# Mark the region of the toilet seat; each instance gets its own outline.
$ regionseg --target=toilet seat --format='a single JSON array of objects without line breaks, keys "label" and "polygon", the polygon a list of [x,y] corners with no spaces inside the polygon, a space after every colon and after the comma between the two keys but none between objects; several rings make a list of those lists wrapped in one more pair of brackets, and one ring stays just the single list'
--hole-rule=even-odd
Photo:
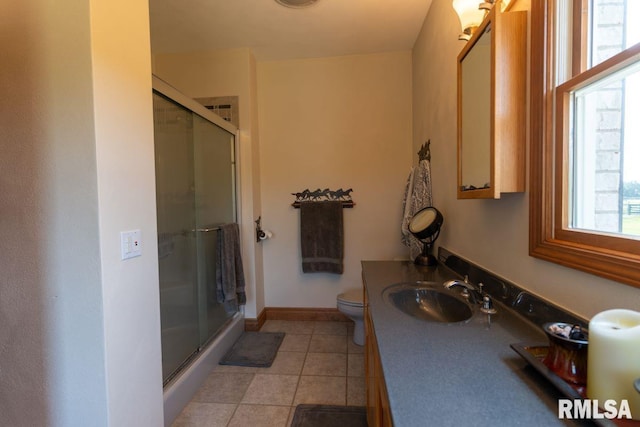
[{"label": "toilet seat", "polygon": [[352,289],[338,295],[337,298],[338,303],[348,306],[357,307],[363,307],[363,293],[362,289]]}]

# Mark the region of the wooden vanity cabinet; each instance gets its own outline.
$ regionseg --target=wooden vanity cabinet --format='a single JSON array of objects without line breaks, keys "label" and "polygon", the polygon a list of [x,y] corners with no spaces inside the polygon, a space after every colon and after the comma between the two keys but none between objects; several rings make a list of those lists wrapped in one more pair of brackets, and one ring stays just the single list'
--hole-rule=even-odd
[{"label": "wooden vanity cabinet", "polygon": [[389,427],[393,426],[388,398],[379,355],[377,342],[370,314],[366,289],[365,288],[364,293],[365,343],[365,363],[367,410],[367,421],[369,427]]},{"label": "wooden vanity cabinet", "polygon": [[525,177],[526,165],[525,147],[526,141],[526,113],[527,11],[501,11],[501,2],[497,2],[488,15],[458,56],[458,199],[500,198],[502,193],[524,192],[526,185]]}]

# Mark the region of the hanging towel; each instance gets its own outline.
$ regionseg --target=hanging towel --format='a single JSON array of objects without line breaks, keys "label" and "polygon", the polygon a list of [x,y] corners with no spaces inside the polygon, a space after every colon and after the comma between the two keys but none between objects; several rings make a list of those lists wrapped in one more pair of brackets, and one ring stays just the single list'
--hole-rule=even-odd
[{"label": "hanging towel", "polygon": [[216,289],[217,301],[221,303],[237,299],[238,305],[246,305],[245,283],[240,248],[239,231],[239,227],[237,223],[228,223],[220,226],[217,236],[216,280]]},{"label": "hanging towel", "polygon": [[410,248],[410,256],[412,260],[421,253],[423,244],[410,233],[408,225],[414,214],[426,207],[432,206],[431,172],[430,167],[430,161],[425,159],[420,161],[417,167],[412,170],[407,181],[405,192],[404,201],[403,218],[401,227],[402,237],[402,242]]},{"label": "hanging towel", "polygon": [[337,274],[343,274],[343,212],[342,201],[323,201],[319,202],[300,202],[300,224],[302,267],[304,273],[325,272]]},{"label": "hanging towel", "polygon": [[402,237],[401,239],[403,244],[409,247],[411,243],[412,234],[410,233],[408,225],[411,218],[411,205],[410,200],[413,193],[413,189],[415,172],[416,167],[412,167],[406,184],[403,202],[403,214],[401,228]]}]

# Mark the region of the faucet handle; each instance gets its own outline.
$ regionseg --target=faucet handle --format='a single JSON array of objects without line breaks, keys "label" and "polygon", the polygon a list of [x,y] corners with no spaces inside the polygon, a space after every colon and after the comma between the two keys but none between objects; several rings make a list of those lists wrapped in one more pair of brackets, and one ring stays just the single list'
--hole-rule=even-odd
[{"label": "faucet handle", "polygon": [[490,296],[488,295],[484,295],[483,298],[481,309],[482,312],[488,314],[494,314],[498,311],[493,307],[493,303]]},{"label": "faucet handle", "polygon": [[481,282],[479,282],[477,286],[478,286],[478,289],[481,295],[485,294],[484,293],[483,290],[484,284]]}]

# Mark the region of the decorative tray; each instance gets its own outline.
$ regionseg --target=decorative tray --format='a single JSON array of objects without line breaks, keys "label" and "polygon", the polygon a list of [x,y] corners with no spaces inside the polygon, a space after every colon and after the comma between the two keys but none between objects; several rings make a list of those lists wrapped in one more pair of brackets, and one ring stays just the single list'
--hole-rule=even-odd
[{"label": "decorative tray", "polygon": [[[549,346],[544,344],[533,344],[518,343],[510,345],[512,349],[518,353],[522,357],[534,368],[549,381],[565,396],[570,399],[584,399],[586,396],[586,390],[585,386],[573,385],[565,381],[546,366],[543,361],[549,350]],[[636,426],[640,424],[637,421],[629,420],[590,419],[594,424],[600,426],[612,427],[619,426]]]},{"label": "decorative tray", "polygon": [[549,349],[549,345],[537,344],[533,345],[521,343],[511,344],[511,348],[515,351],[522,357],[534,368],[556,387],[560,390],[565,397],[572,399],[583,399],[586,397],[585,386],[573,385],[567,382],[556,374],[543,363],[543,361],[547,354]]}]

